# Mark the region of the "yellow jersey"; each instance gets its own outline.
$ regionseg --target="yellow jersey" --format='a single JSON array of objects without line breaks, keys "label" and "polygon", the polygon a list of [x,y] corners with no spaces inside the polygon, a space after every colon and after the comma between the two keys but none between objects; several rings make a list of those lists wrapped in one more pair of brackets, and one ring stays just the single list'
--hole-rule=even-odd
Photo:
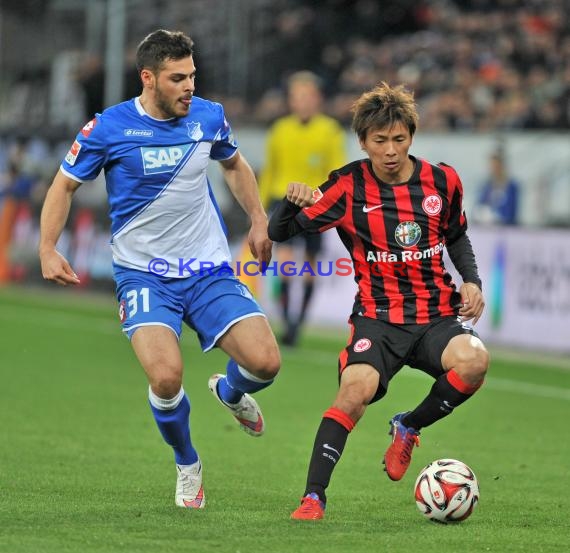
[{"label": "yellow jersey", "polygon": [[288,182],[302,182],[312,187],[316,187],[325,182],[332,170],[340,168],[346,164],[345,133],[340,124],[334,119],[323,114],[317,114],[304,124],[296,115],[288,115],[277,120],[270,129],[267,139],[265,165],[259,177],[260,197],[266,209],[273,200],[279,200],[286,196]]}]

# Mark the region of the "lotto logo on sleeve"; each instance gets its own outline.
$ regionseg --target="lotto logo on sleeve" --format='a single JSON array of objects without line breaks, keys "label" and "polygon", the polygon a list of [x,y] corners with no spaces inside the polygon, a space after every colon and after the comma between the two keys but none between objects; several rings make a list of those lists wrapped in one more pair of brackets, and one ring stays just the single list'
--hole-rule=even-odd
[{"label": "lotto logo on sleeve", "polygon": [[167,172],[171,172],[179,165],[180,161],[184,158],[191,146],[190,143],[176,146],[158,148],[146,147],[142,147],[141,151],[144,169],[144,174],[154,174]]},{"label": "lotto logo on sleeve", "polygon": [[83,136],[88,137],[91,133],[97,122],[96,118],[94,118],[87,123],[86,123],[84,127],[82,128],[81,133]]},{"label": "lotto logo on sleeve", "polygon": [[81,149],[81,144],[76,140],[75,140],[72,145],[65,157],[65,160],[68,164],[73,166],[75,163],[78,155]]}]

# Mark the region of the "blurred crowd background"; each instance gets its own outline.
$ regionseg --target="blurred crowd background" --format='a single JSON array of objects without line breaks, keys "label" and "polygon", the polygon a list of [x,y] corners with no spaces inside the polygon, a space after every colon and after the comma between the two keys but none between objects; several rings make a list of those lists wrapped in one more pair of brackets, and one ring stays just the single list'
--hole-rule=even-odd
[{"label": "blurred crowd background", "polygon": [[114,68],[122,69],[120,95],[127,99],[139,93],[139,80],[133,65],[133,53],[140,39],[157,27],[182,29],[195,39],[199,73],[198,90],[201,95],[222,100],[234,124],[267,124],[286,111],[283,89],[284,80],[291,71],[310,68],[324,80],[328,112],[347,125],[350,120],[349,106],[360,93],[382,80],[405,83],[414,89],[421,109],[422,130],[455,130],[570,129],[570,33],[568,0],[115,0],[17,0],[2,2],[2,110],[0,125],[3,130],[38,131],[55,137],[62,131],[74,130],[83,120],[119,98],[106,98],[107,47],[115,45]]},{"label": "blurred crowd background", "polygon": [[[4,0],[0,7],[0,282],[23,278],[26,263],[18,265],[18,260],[35,258],[37,220],[44,193],[74,137],[83,124],[107,106],[140,94],[139,78],[134,67],[134,53],[139,40],[158,27],[182,30],[196,41],[197,94],[223,103],[228,117],[256,172],[262,168],[265,135],[271,124],[287,112],[285,82],[297,70],[311,70],[323,80],[325,98],[324,111],[338,120],[347,130],[350,157],[362,155],[349,130],[352,101],[383,79],[391,84],[402,83],[414,90],[420,113],[418,144],[430,155],[439,148],[438,158],[456,166],[464,179],[467,203],[473,223],[570,227],[570,0],[53,0]],[[108,273],[107,223],[103,185],[82,188],[71,222],[70,244],[90,243],[89,254],[79,247],[78,256],[88,258],[91,274]],[[495,175],[520,187],[520,213],[498,222],[477,208]],[[231,223],[235,211],[230,201],[220,201]]]}]

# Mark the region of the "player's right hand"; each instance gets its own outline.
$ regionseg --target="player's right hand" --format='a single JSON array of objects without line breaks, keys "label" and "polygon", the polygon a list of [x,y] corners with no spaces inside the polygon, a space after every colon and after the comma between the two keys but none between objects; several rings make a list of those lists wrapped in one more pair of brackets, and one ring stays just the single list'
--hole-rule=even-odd
[{"label": "player's right hand", "polygon": [[297,182],[292,182],[288,184],[286,199],[289,201],[302,208],[312,206],[315,202],[313,196],[314,190],[306,184]]},{"label": "player's right hand", "polygon": [[80,281],[78,277],[71,267],[67,260],[56,250],[46,252],[40,252],[40,258],[42,271],[42,275],[44,279],[53,281],[64,286],[69,285],[76,285],[80,283]]},{"label": "player's right hand", "polygon": [[463,322],[473,320],[473,324],[476,324],[483,312],[485,304],[483,296],[481,291],[477,284],[468,282],[462,284],[459,290],[461,295],[463,304],[459,311],[459,315]]}]

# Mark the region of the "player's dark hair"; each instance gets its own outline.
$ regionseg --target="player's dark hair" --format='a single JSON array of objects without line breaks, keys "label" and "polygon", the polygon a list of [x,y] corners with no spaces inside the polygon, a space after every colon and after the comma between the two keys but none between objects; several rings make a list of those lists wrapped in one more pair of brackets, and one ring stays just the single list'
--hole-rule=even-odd
[{"label": "player's dark hair", "polygon": [[400,122],[406,126],[412,137],[416,131],[419,119],[413,93],[409,91],[402,85],[392,87],[385,82],[382,82],[373,89],[361,95],[354,103],[352,107],[353,115],[352,128],[361,141],[365,140],[368,130],[373,130],[393,127],[396,123]]},{"label": "player's dark hair", "polygon": [[137,48],[136,57],[136,66],[139,73],[145,68],[155,73],[159,71],[166,60],[178,60],[189,57],[193,55],[193,42],[191,38],[179,31],[171,31],[159,29],[146,36]]}]

